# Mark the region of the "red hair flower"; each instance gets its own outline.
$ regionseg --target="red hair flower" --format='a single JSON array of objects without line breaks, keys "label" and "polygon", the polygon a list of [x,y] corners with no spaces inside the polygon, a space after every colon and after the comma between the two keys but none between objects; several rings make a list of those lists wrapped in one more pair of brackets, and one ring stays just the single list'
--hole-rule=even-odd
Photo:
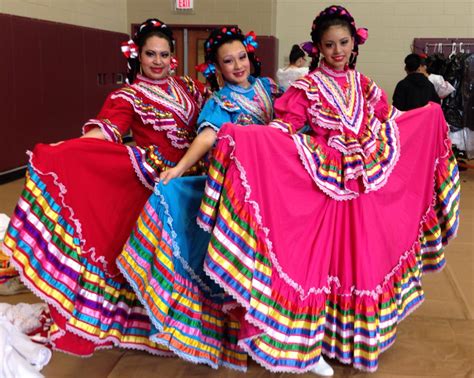
[{"label": "red hair flower", "polygon": [[358,44],[364,44],[365,42],[368,38],[368,29],[366,28],[358,28],[356,32],[356,39]]}]

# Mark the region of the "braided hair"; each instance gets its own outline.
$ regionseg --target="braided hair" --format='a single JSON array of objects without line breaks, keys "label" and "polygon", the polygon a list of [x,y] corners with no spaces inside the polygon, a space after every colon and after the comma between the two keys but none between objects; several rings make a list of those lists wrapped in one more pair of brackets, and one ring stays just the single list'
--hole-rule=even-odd
[{"label": "braided hair", "polygon": [[221,26],[223,27],[213,29],[204,44],[205,62],[196,68],[203,73],[210,85],[212,90],[215,91],[219,89],[219,87],[214,65],[217,63],[217,54],[219,47],[226,43],[229,43],[236,40],[242,42],[246,49],[248,57],[253,66],[253,71],[252,76],[257,77],[260,75],[261,69],[261,63],[255,55],[255,49],[257,45],[255,41],[255,34],[252,32],[245,36],[242,32],[240,28],[233,26]]},{"label": "braided hair", "polygon": [[[155,36],[164,39],[168,41],[171,52],[174,52],[174,40],[171,28],[157,18],[150,18],[141,24],[132,39],[122,44],[122,50],[127,58],[127,80],[131,85],[140,71],[140,64],[139,57],[143,47],[149,38]],[[128,49],[127,52],[123,49],[126,47]]]},{"label": "braided hair", "polygon": [[318,66],[320,53],[318,47],[325,32],[332,26],[341,26],[347,28],[354,39],[354,46],[349,63],[349,68],[355,68],[358,52],[358,46],[366,41],[368,36],[367,29],[363,28],[356,29],[355,21],[351,14],[342,6],[333,5],[323,10],[313,21],[311,35],[312,42],[307,43],[302,47],[312,59],[310,66],[310,71],[314,70]]}]

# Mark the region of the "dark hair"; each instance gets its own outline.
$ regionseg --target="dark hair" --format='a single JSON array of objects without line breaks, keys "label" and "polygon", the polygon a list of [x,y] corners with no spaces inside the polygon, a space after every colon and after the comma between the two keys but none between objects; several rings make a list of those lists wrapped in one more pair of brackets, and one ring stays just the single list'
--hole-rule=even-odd
[{"label": "dark hair", "polygon": [[426,59],[427,67],[427,72],[430,74],[435,74],[443,76],[445,75],[447,66],[445,63],[445,58],[442,54],[436,53],[436,54],[428,56]]},{"label": "dark hair", "polygon": [[422,58],[417,54],[413,53],[408,55],[404,58],[405,68],[408,73],[412,73],[416,71],[420,66],[422,63]]},{"label": "dark hair", "polygon": [[169,44],[171,52],[174,52],[174,40],[172,31],[165,23],[155,18],[148,19],[140,25],[132,40],[137,45],[139,50],[138,57],[134,58],[128,58],[128,70],[127,75],[128,81],[131,85],[140,71],[140,65],[139,56],[144,46],[149,38],[155,36],[167,40]]},{"label": "dark hair", "polygon": [[298,59],[303,58],[305,57],[305,53],[301,48],[299,45],[295,44],[292,47],[289,57],[289,60],[290,64],[295,64]]},{"label": "dark hair", "polygon": [[[311,38],[314,45],[317,46],[321,43],[321,39],[325,32],[332,26],[339,26],[347,28],[354,40],[354,47],[352,55],[349,62],[349,67],[354,68],[356,63],[358,52],[358,44],[364,42],[359,42],[356,36],[356,30],[354,18],[351,15],[344,7],[333,5],[323,10],[314,20],[312,25]],[[312,59],[309,70],[311,71],[318,67],[319,59],[319,53],[313,56]]]},{"label": "dark hair", "polygon": [[[217,54],[219,47],[226,43],[230,43],[236,40],[242,42],[245,46],[244,42],[246,38],[242,33],[240,28],[233,26],[223,26],[212,30],[211,31],[209,36],[206,40],[204,44],[205,59],[206,63],[217,64]],[[261,63],[256,56],[254,51],[250,51],[246,48],[249,59],[253,66],[253,71],[252,76],[257,77],[260,75],[261,69]],[[210,85],[212,90],[215,91],[219,89],[216,73],[213,73],[206,76],[206,78]]]}]

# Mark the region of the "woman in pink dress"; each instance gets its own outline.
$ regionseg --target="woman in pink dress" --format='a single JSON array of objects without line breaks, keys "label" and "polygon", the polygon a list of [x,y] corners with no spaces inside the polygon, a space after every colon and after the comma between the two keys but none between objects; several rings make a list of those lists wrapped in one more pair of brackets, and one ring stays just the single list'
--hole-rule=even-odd
[{"label": "woman in pink dress", "polygon": [[[174,166],[182,157],[195,136],[196,120],[203,100],[201,92],[191,78],[169,76],[173,63],[173,38],[171,29],[158,19],[149,19],[141,25],[133,39],[123,44],[122,49],[129,62],[129,84],[110,94],[97,117],[85,123],[83,137],[50,145],[38,144],[31,153],[24,189],[13,215],[4,240],[4,248],[11,257],[11,263],[19,271],[22,281],[37,295],[48,303],[52,318],[51,341],[55,349],[78,355],[90,355],[98,348],[117,346],[145,350],[157,354],[169,354],[167,350],[150,341],[150,321],[134,292],[121,275],[115,262],[153,188],[154,182],[162,171]],[[122,145],[122,139],[131,130],[137,146]]]},{"label": "woman in pink dress", "polygon": [[[376,371],[380,354],[394,343],[399,322],[422,303],[424,297],[421,282],[423,272],[440,270],[445,264],[443,248],[456,233],[458,221],[459,183],[457,166],[451,150],[446,123],[439,105],[434,104],[402,114],[388,104],[385,93],[370,79],[354,69],[359,46],[367,37],[367,29],[356,29],[354,19],[342,6],[330,6],[314,19],[311,33],[312,41],[305,46],[313,59],[309,75],[295,82],[275,104],[276,119],[270,125],[274,127],[224,125],[218,133],[218,143],[214,150],[199,217],[200,224],[212,233],[204,270],[236,301],[229,307],[242,323],[238,343],[256,361],[272,371],[302,372],[311,370],[329,376],[330,372],[316,369],[322,354],[366,371]],[[308,123],[311,130],[307,135],[296,132]]]}]

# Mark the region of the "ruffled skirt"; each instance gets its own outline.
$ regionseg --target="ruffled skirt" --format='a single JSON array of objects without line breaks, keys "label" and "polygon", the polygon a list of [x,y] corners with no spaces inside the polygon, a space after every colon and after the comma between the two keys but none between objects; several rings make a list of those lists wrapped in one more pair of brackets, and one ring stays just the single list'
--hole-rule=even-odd
[{"label": "ruffled skirt", "polygon": [[395,340],[398,323],[421,303],[424,297],[421,281],[423,272],[440,270],[445,264],[443,248],[456,233],[458,225],[459,181],[457,166],[447,134],[447,126],[439,106],[433,105],[402,114],[397,120],[400,139],[400,157],[384,186],[349,200],[337,200],[326,194],[319,188],[301,161],[301,152],[290,135],[271,127],[224,125],[218,135],[218,143],[214,151],[198,220],[202,227],[212,232],[204,269],[240,306],[232,311],[240,320],[239,345],[259,363],[273,371],[303,372],[312,368],[320,358],[321,353],[363,370],[372,371],[377,369],[379,354],[392,345]]},{"label": "ruffled skirt", "polygon": [[141,184],[133,167],[129,147],[123,145],[95,139],[85,138],[70,140],[55,146],[41,144],[36,146],[30,157],[24,189],[14,212],[4,240],[4,249],[11,257],[11,263],[19,272],[22,280],[33,292],[49,304],[53,324],[51,330],[51,341],[55,349],[78,355],[89,355],[99,348],[121,347],[145,350],[159,355],[172,355],[167,349],[151,341],[149,337],[152,329],[148,315],[132,289],[117,269],[115,261],[122,249],[145,203],[151,192]]},{"label": "ruffled skirt", "polygon": [[176,178],[166,185],[160,183],[156,184],[154,193],[147,202],[130,237],[117,261],[119,268],[135,290],[153,324],[152,340],[168,348],[181,357],[191,362],[207,364],[214,368],[225,366],[239,370],[246,370],[246,353],[237,345],[239,326],[224,310],[232,298],[226,295],[221,288],[209,279],[203,272],[203,264],[210,236],[197,225],[196,219],[204,189],[206,176]]}]

